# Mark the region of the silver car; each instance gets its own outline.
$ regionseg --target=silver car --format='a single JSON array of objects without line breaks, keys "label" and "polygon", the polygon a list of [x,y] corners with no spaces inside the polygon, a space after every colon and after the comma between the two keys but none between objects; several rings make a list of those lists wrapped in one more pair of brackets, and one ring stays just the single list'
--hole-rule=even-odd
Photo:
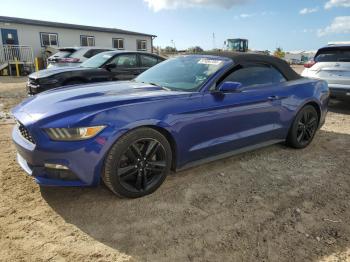
[{"label": "silver car", "polygon": [[83,62],[99,53],[107,51],[111,51],[114,49],[95,47],[66,47],[64,48],[59,48],[57,53],[56,53],[48,58],[47,63],[48,64],[47,68],[60,67],[71,67],[78,66]]},{"label": "silver car", "polygon": [[323,48],[319,49],[315,56],[314,60],[309,62],[305,65],[305,69],[301,75],[305,77],[324,80],[328,82],[332,98],[334,98],[342,100],[346,99],[350,99],[350,45],[330,45]]}]

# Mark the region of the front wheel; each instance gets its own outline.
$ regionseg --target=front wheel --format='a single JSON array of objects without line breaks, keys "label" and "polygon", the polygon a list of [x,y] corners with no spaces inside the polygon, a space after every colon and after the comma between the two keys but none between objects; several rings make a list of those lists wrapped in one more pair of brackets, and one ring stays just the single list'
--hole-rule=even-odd
[{"label": "front wheel", "polygon": [[163,135],[154,129],[148,128],[140,128],[126,134],[115,143],[106,157],[104,171],[102,175],[102,179],[108,188],[117,195],[122,197],[135,198],[144,196],[153,193],[164,181],[167,175],[170,171],[172,159],[172,151],[169,143]]},{"label": "front wheel", "polygon": [[288,135],[287,140],[287,144],[294,148],[301,149],[307,147],[312,141],[316,133],[318,126],[319,119],[318,114],[315,108],[311,105],[307,105],[299,111],[293,123]]}]

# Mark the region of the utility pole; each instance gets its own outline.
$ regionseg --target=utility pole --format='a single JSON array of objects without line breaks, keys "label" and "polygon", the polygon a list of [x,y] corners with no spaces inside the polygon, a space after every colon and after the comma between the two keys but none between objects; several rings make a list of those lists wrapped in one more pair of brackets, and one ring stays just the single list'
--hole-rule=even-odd
[{"label": "utility pole", "polygon": [[215,34],[214,31],[212,36],[213,38],[213,50],[216,49],[216,42],[215,38]]},{"label": "utility pole", "polygon": [[172,44],[175,52],[176,48],[174,40],[171,40],[171,41]]}]

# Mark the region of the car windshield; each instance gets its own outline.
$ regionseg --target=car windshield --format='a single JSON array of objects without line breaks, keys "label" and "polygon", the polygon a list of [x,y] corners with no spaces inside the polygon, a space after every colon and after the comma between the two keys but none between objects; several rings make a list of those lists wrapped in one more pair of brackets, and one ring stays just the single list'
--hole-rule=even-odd
[{"label": "car windshield", "polygon": [[350,62],[350,47],[348,48],[334,48],[330,49],[320,50],[316,56],[315,59],[316,62]]},{"label": "car windshield", "polygon": [[142,83],[149,83],[173,90],[187,91],[189,92],[198,91],[199,88],[207,79],[224,66],[226,60],[215,57],[193,56],[179,56],[181,57],[171,58],[151,68],[137,77],[134,81]]},{"label": "car windshield", "polygon": [[87,60],[81,64],[81,67],[92,68],[96,68],[100,67],[108,61],[114,55],[107,53],[100,53]]}]

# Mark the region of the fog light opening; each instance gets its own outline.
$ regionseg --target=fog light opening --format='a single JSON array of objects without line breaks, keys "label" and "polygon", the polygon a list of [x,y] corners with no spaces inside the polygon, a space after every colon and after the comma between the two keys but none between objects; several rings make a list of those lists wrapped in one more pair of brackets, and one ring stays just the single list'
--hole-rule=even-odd
[{"label": "fog light opening", "polygon": [[46,163],[44,164],[45,168],[53,169],[62,170],[68,170],[70,169],[66,166],[58,164],[54,164]]}]

